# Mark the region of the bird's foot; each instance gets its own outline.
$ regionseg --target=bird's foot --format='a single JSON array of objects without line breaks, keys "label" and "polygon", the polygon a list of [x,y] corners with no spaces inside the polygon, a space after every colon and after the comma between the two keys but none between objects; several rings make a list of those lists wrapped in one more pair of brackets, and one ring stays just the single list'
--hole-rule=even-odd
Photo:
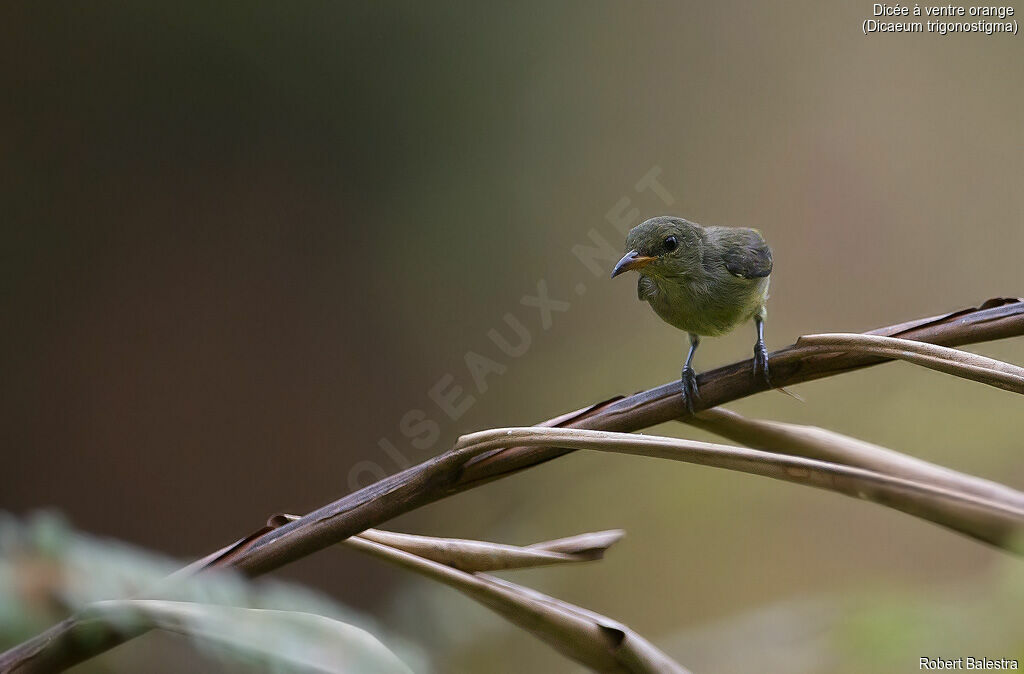
[{"label": "bird's foot", "polygon": [[695,413],[694,404],[700,400],[697,385],[696,374],[692,367],[684,367],[681,374],[681,391],[684,403],[688,411],[692,415]]},{"label": "bird's foot", "polygon": [[755,376],[761,379],[771,388],[773,388],[769,374],[769,363],[768,352],[764,341],[760,340],[754,345],[754,363],[753,367]]}]

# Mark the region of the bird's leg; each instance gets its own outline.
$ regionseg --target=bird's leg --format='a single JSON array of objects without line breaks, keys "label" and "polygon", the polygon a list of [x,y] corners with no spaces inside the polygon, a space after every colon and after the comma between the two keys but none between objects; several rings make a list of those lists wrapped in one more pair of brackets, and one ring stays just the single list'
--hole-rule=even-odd
[{"label": "bird's leg", "polygon": [[754,371],[755,377],[760,377],[770,388],[772,386],[769,374],[768,352],[764,340],[764,320],[761,315],[755,315],[754,320],[757,332],[757,340],[754,347]]},{"label": "bird's leg", "polygon": [[681,386],[682,394],[686,407],[690,414],[694,414],[694,402],[699,399],[696,377],[696,373],[692,367],[692,361],[696,350],[700,342],[700,336],[693,333],[689,333],[690,346],[681,375]]}]

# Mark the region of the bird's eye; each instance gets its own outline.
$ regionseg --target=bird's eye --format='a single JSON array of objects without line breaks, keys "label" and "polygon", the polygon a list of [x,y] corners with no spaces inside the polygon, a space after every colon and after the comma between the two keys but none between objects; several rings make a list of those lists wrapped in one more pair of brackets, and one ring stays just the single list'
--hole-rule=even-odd
[{"label": "bird's eye", "polygon": [[674,236],[669,236],[665,238],[663,243],[666,251],[671,252],[675,250],[678,246],[678,239]]}]

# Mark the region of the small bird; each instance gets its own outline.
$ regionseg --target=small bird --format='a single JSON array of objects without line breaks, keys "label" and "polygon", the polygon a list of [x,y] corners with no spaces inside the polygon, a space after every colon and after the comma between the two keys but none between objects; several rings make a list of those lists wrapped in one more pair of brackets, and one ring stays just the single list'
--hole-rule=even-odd
[{"label": "small bird", "polygon": [[682,393],[687,409],[693,414],[695,400],[699,400],[696,377],[691,363],[702,336],[719,336],[731,331],[738,325],[752,318],[758,333],[754,348],[754,374],[761,377],[770,386],[768,355],[764,340],[764,324],[773,253],[756,229],[698,225],[679,217],[659,216],[639,224],[628,233],[626,240],[627,253],[615,264],[611,278],[630,270],[639,271],[638,299],[648,302],[662,320],[689,334],[690,347],[681,374]]}]

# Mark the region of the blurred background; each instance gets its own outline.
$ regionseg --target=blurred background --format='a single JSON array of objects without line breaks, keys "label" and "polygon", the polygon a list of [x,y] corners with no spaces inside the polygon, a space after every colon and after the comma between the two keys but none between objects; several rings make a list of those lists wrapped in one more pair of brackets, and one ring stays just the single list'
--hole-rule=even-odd
[{"label": "blurred background", "polygon": [[[0,184],[3,236],[0,507],[20,515],[44,508],[60,512],[77,528],[187,561],[253,531],[273,512],[307,512],[374,478],[440,453],[465,431],[533,422],[677,378],[686,340],[636,300],[635,279],[595,276],[571,251],[596,235],[620,250],[624,236],[611,220],[674,213],[702,223],[757,226],[776,253],[766,340],[776,350],[804,333],[864,330],[1024,293],[1019,255],[1024,246],[1024,73],[1020,38],[1004,35],[862,35],[871,3],[336,3],[227,5],[99,2],[52,9],[21,1],[0,9]],[[707,468],[580,452],[414,512],[386,526],[401,531],[521,544],[620,526],[629,534],[601,563],[516,573],[514,580],[625,622],[695,671],[915,671],[920,656],[1024,657],[1022,569],[1005,555],[930,524],[841,496]],[[768,392],[728,406],[747,415],[823,426],[968,472],[1024,487],[1019,403],[1011,394],[894,363],[797,387],[806,403]],[[576,671],[558,653],[454,592],[344,549],[324,551],[275,574],[308,585],[373,618],[385,632],[426,649],[437,672]],[[178,669],[184,647],[152,634],[100,657],[81,670]],[[750,356],[753,328],[702,345],[698,371]],[[520,302],[543,282],[550,296],[570,304],[545,327],[540,311]],[[509,357],[487,335],[493,329],[515,343],[508,313],[531,334],[525,354]],[[1024,339],[969,348],[1024,364]],[[453,421],[430,397],[459,386],[466,411]],[[498,364],[480,387],[465,364],[470,351]],[[426,418],[438,431],[414,443],[402,430]],[[705,439],[698,431],[675,424],[651,432]]]}]

